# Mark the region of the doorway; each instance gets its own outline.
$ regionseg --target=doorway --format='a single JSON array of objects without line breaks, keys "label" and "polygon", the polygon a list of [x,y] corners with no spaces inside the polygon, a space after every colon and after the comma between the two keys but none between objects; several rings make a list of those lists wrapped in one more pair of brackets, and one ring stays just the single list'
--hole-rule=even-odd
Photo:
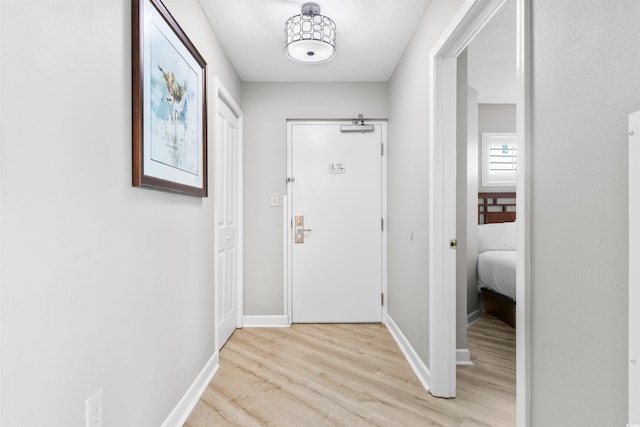
[{"label": "doorway", "polygon": [[382,321],[386,280],[386,234],[384,225],[386,172],[384,150],[386,135],[386,122],[361,121],[288,121],[288,222],[289,234],[287,239],[289,292],[288,305],[290,323],[378,323]]},{"label": "doorway", "polygon": [[[457,58],[502,5],[505,0],[477,1],[467,2],[446,29],[430,54],[432,82],[430,113],[430,243],[429,275],[430,291],[430,351],[431,393],[443,397],[454,397],[456,386],[455,364],[456,358],[456,294],[456,254],[452,249],[456,234],[455,214],[456,210],[456,88]],[[528,363],[529,323],[529,277],[528,249],[529,239],[529,199],[528,174],[529,144],[528,39],[529,0],[517,0],[517,55],[516,64],[518,91],[516,127],[519,145],[517,189],[517,261],[516,298],[518,302],[516,314],[518,325],[516,332],[517,362],[517,415],[518,425],[528,425],[528,395],[529,373]]]}]

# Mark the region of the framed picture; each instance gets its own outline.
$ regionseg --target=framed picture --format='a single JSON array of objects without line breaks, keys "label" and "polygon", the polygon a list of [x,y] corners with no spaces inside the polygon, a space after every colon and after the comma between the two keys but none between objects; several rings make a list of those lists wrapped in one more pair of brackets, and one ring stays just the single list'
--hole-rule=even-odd
[{"label": "framed picture", "polygon": [[150,188],[202,197],[207,197],[207,64],[173,17],[160,0],[133,0],[132,21],[132,46],[133,186]]}]

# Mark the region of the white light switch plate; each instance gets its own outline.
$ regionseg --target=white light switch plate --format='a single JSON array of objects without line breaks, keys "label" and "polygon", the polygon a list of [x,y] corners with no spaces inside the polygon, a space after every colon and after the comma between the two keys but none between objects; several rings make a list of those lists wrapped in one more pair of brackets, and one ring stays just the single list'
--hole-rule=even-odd
[{"label": "white light switch plate", "polygon": [[271,196],[270,206],[273,207],[279,207],[280,205],[280,198],[279,193],[272,193]]}]

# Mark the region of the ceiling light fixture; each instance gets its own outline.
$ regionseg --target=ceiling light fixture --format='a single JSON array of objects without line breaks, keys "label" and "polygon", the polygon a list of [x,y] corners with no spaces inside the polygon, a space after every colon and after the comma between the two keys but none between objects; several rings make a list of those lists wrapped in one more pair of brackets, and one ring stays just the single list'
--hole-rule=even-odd
[{"label": "ceiling light fixture", "polygon": [[327,17],[320,14],[320,6],[316,3],[310,2],[302,5],[301,14],[293,16],[286,21],[285,28],[286,38],[285,51],[288,57],[296,62],[307,63],[322,63],[331,60],[335,55],[336,25],[334,21]]}]

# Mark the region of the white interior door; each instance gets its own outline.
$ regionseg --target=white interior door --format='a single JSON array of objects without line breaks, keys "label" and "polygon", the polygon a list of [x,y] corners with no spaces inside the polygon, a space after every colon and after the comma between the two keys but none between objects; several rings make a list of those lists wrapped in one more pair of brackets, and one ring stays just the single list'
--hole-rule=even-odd
[{"label": "white interior door", "polygon": [[629,115],[629,425],[640,425],[640,297],[640,159],[640,111]]},{"label": "white interior door", "polygon": [[308,322],[380,322],[382,318],[382,246],[383,242],[382,221],[382,156],[383,128],[381,123],[375,124],[372,132],[341,132],[340,123],[332,122],[290,123],[291,173],[295,180],[291,187],[292,221],[292,320],[299,323]]},{"label": "white interior door", "polygon": [[239,276],[239,213],[239,170],[240,140],[241,136],[238,118],[224,102],[218,98],[217,103],[216,132],[215,164],[216,190],[215,194],[216,206],[216,270],[217,292],[216,300],[217,308],[217,348],[221,349],[238,325],[237,295]]}]

